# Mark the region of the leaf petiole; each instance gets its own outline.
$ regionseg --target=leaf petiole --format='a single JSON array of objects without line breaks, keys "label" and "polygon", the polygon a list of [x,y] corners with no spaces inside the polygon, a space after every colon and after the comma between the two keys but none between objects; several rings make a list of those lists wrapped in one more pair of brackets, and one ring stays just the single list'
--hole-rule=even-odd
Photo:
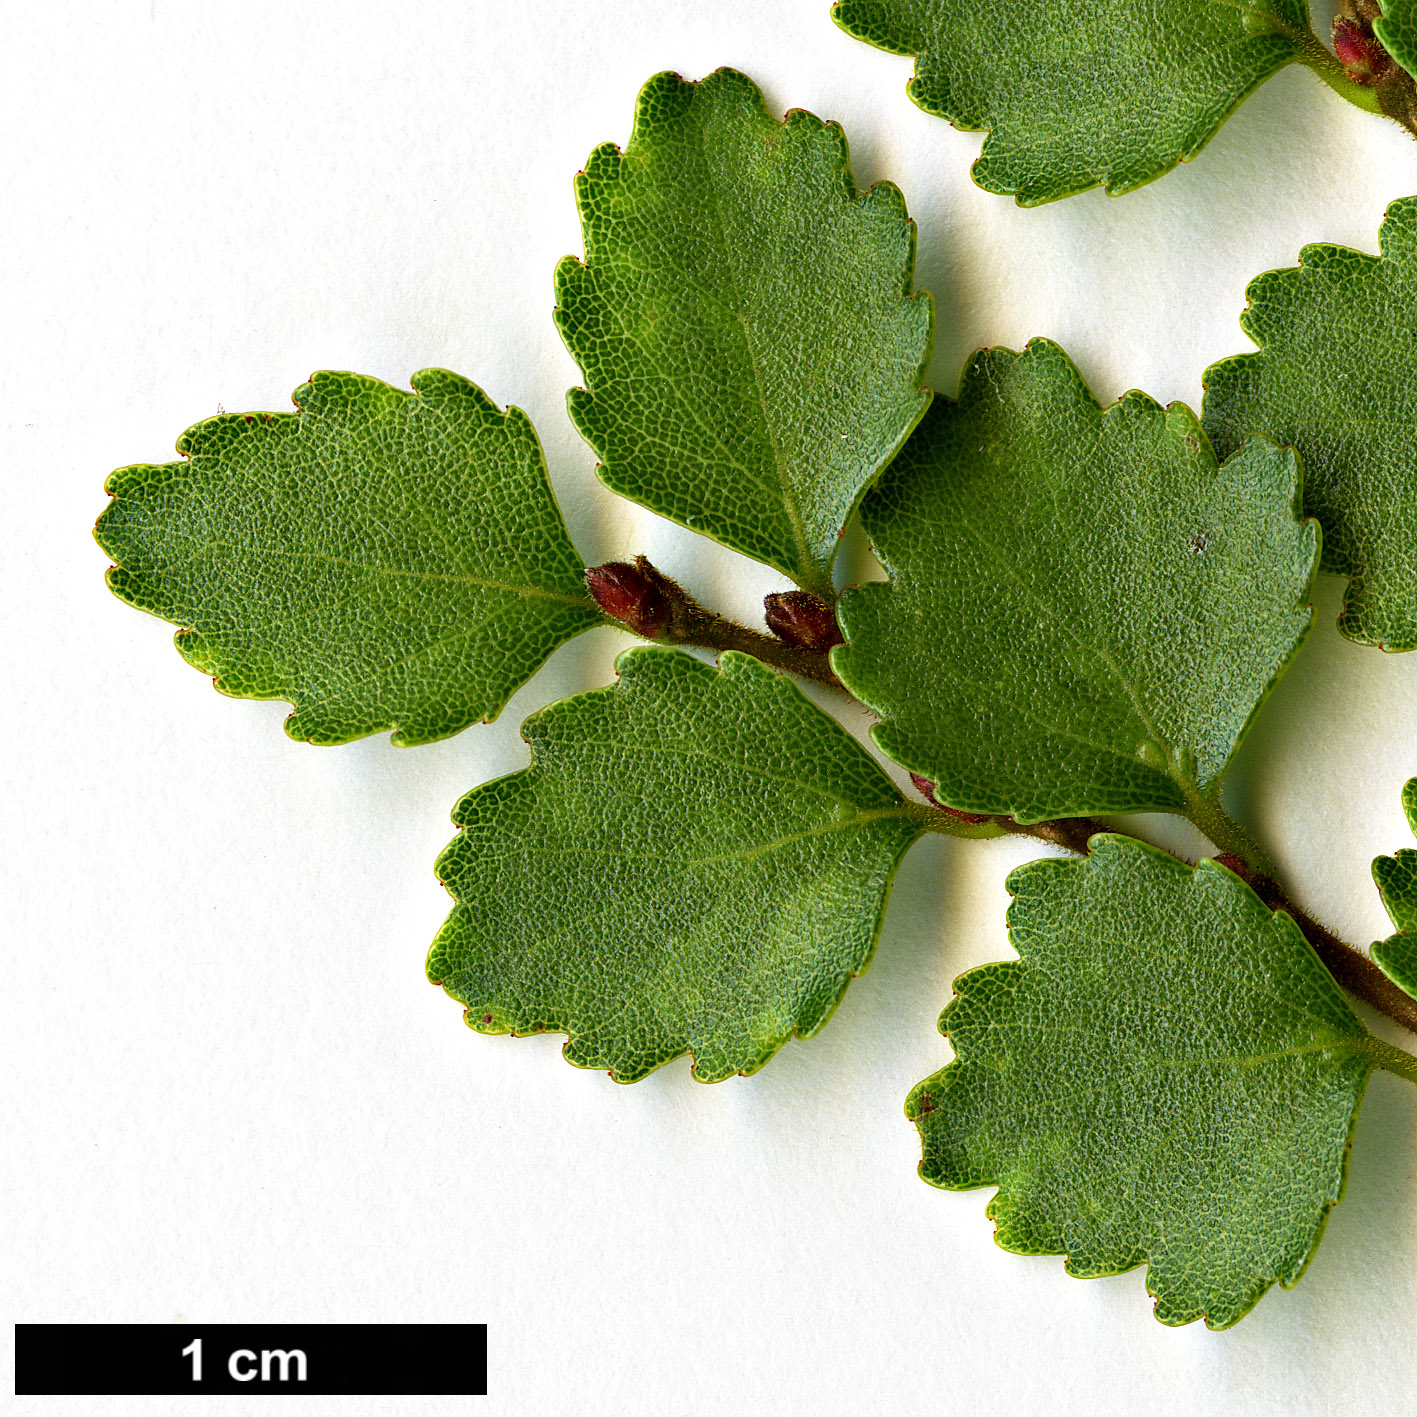
[{"label": "leaf petiole", "polygon": [[1376,95],[1371,88],[1357,83],[1310,26],[1298,27],[1290,25],[1271,10],[1243,3],[1239,0],[1211,0],[1211,2],[1267,22],[1294,44],[1299,53],[1299,61],[1314,72],[1337,93],[1349,102],[1366,111],[1382,115],[1383,111]]},{"label": "leaf petiole", "polygon": [[991,818],[981,822],[965,820],[946,809],[931,807],[916,807],[912,804],[910,816],[926,831],[962,839],[980,840],[998,838],[1008,834],[1009,828],[1000,820]]},{"label": "leaf petiole", "polygon": [[1336,93],[1353,105],[1369,113],[1386,116],[1373,89],[1355,82],[1339,62],[1311,33],[1312,47],[1303,44],[1300,61],[1312,70]]},{"label": "leaf petiole", "polygon": [[1380,1039],[1370,1037],[1368,1044],[1370,1053],[1377,1065],[1386,1071],[1417,1084],[1417,1058],[1410,1054]]},{"label": "leaf petiole", "polygon": [[1211,843],[1222,851],[1239,857],[1256,876],[1273,880],[1276,874],[1274,862],[1256,838],[1227,813],[1221,801],[1219,783],[1208,791],[1200,792],[1182,782],[1182,790],[1186,793],[1187,803],[1184,814]]}]

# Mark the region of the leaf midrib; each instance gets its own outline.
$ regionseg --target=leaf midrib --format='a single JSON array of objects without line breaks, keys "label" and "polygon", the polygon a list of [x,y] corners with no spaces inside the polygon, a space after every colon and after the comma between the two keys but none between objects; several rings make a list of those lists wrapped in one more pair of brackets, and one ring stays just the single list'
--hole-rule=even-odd
[{"label": "leaf midrib", "polygon": [[[676,861],[663,863],[659,878],[649,883],[649,890],[641,891],[634,886],[617,890],[612,900],[604,906],[579,912],[576,920],[548,933],[541,930],[535,932],[536,947],[543,950],[556,941],[585,931],[586,923],[627,907],[627,902],[659,897],[677,880],[696,868],[752,859],[804,840],[838,831],[853,830],[880,821],[892,819],[909,820],[917,814],[908,803],[895,808],[884,809],[843,820],[830,822],[760,844],[746,850],[701,858],[680,858]],[[553,855],[584,856],[593,862],[603,864],[604,855],[592,847],[551,850],[538,846],[535,853],[539,858]],[[455,911],[470,909],[473,896],[458,896]],[[456,888],[458,876],[450,871],[442,880],[451,888]],[[478,861],[484,860],[484,854],[479,852]]]},{"label": "leaf midrib", "polygon": [[[795,787],[843,807],[858,815],[860,811],[859,804],[836,795],[821,786],[793,777],[781,777],[756,767],[746,768],[737,761],[703,749],[666,744],[628,743],[623,740],[592,738],[577,734],[575,741],[577,747],[594,747],[605,748],[620,752],[654,754],[705,759],[740,773],[784,786]],[[912,804],[901,802],[889,808],[873,809],[886,814],[897,810],[906,815],[914,814],[916,809]]]},{"label": "leaf midrib", "polygon": [[789,483],[785,457],[781,449],[758,369],[758,361],[745,308],[746,304],[733,259],[733,248],[723,213],[717,181],[705,150],[705,138],[701,127],[694,128],[705,170],[710,174],[708,185],[714,213],[718,223],[725,264],[736,301],[738,321],[743,331],[744,344],[752,374],[753,389],[758,401],[778,477],[781,497],[797,547],[799,562],[797,580],[805,589],[820,590],[826,570],[818,567],[809,547],[803,518]]},{"label": "leaf midrib", "polygon": [[372,575],[379,575],[440,583],[459,584],[509,593],[520,597],[549,600],[575,607],[591,609],[589,596],[556,592],[535,586],[515,584],[464,574],[417,571],[409,568],[376,566],[326,552],[271,546],[252,547],[216,540],[204,540],[169,532],[170,541],[188,548],[233,553],[240,557],[286,559],[309,559]]}]

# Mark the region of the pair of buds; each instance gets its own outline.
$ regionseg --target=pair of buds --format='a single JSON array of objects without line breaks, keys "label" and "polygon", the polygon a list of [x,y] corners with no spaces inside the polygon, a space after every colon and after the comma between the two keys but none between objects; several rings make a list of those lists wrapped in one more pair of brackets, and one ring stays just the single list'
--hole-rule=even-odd
[{"label": "pair of buds", "polygon": [[[680,588],[653,568],[644,557],[638,557],[636,563],[614,562],[587,569],[585,576],[588,589],[602,611],[644,638],[663,638],[674,622],[676,605],[686,604],[687,598]],[[803,590],[768,594],[764,601],[767,628],[784,644],[813,651],[825,651],[842,641],[832,607],[819,597]]]}]

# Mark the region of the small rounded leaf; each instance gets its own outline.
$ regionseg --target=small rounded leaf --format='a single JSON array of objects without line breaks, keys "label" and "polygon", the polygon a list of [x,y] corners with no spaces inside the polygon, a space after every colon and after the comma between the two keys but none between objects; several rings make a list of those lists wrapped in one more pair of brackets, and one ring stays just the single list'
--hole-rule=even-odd
[{"label": "small rounded leaf", "polygon": [[1228,453],[1255,432],[1297,449],[1304,467],[1304,510],[1323,527],[1323,569],[1349,578],[1339,630],[1350,639],[1396,651],[1417,648],[1417,417],[1411,400],[1417,369],[1417,203],[1417,196],[1392,203],[1380,232],[1380,257],[1337,246],[1312,244],[1301,251],[1299,267],[1266,272],[1251,283],[1241,325],[1260,349],[1220,361],[1205,372],[1204,424],[1220,453]]},{"label": "small rounded leaf", "polygon": [[864,489],[901,445],[931,399],[923,380],[932,340],[933,309],[929,294],[913,292],[915,232],[898,189],[886,182],[858,192],[841,128],[798,109],[777,120],[746,76],[723,68],[697,84],[668,73],[651,78],[638,97],[631,140],[623,152],[608,144],[595,149],[575,183],[586,258],[565,257],[556,272],[556,323],[586,382],[567,399],[573,421],[601,459],[600,476],[613,491],[783,572],[803,587],[828,595],[838,540]]},{"label": "small rounded leaf", "polygon": [[1198,154],[1238,104],[1265,79],[1301,56],[1301,37],[1310,35],[1306,0],[1269,0],[1268,7],[1194,0],[1048,0],[993,0],[839,0],[831,14],[845,31],[884,50],[916,57],[916,71],[907,91],[915,104],[965,130],[989,130],[973,176],[988,191],[1015,195],[1022,206],[1047,202],[1103,183],[1113,195],[1141,186]]},{"label": "small rounded leaf", "polygon": [[1021,1254],[1066,1254],[1068,1273],[1082,1277],[1110,1276],[1146,1262],[1158,1320],[1223,1328],[1241,1319],[1273,1283],[1296,1284],[1319,1243],[1330,1210],[1343,1193],[1351,1131],[1368,1077],[1384,1047],[1362,1029],[1340,990],[1287,914],[1273,913],[1235,875],[1206,860],[1194,869],[1134,839],[1098,834],[1087,860],[1032,862],[1011,875],[1010,939],[1020,958],[963,974],[941,1021],[957,1060],[915,1088],[906,1107],[923,1141],[922,1177],[941,1188],[999,1187],[987,1208],[1001,1246]]},{"label": "small rounded leaf", "polygon": [[435,369],[413,375],[411,393],[356,374],[320,372],[295,393],[296,414],[223,414],[188,429],[177,445],[184,462],[122,468],[107,481],[112,499],[94,533],[115,563],[108,582],[120,599],[179,625],[178,650],[230,696],[290,701],[286,730],[296,739],[336,744],[389,728],[400,745],[431,741],[493,716],[556,648],[599,621],[549,483],[540,444],[525,413],[498,408],[479,388],[455,374]]},{"label": "small rounded leaf", "polygon": [[[1374,859],[1372,871],[1384,904],[1398,932],[1386,940],[1374,944],[1371,951],[1373,960],[1396,985],[1413,998],[1417,998],[1417,849],[1399,849],[1392,857],[1382,856]],[[1410,829],[1417,835],[1417,778],[1413,778],[1404,785],[1402,800]]]},{"label": "small rounded leaf", "polygon": [[457,902],[428,955],[427,975],[465,1005],[468,1025],[486,1033],[565,1032],[567,1060],[632,1082],[685,1052],[694,1054],[694,1077],[707,1082],[757,1070],[791,1037],[808,1037],[824,1025],[851,979],[865,969],[874,950],[889,884],[902,855],[921,832],[924,808],[906,803],[882,770],[849,734],[805,697],[792,681],[744,655],[726,651],[717,670],[679,650],[655,646],[628,650],[617,660],[618,683],[550,705],[524,724],[534,765],[468,793],[454,812],[460,833],[438,861],[438,874]]},{"label": "small rounded leaf", "polygon": [[1312,613],[1307,602],[1318,551],[1317,527],[1298,518],[1299,470],[1293,454],[1257,438],[1220,466],[1191,411],[1178,404],[1165,409],[1136,391],[1104,411],[1059,347],[1038,339],[1022,354],[989,349],[970,361],[957,403],[940,399],[862,507],[864,527],[891,579],[844,592],[838,613],[848,644],[833,651],[832,664],[845,686],[882,717],[872,740],[901,767],[933,783],[936,802],[968,812],[1015,817],[1020,822],[1146,810],[1184,810],[1198,797],[1213,793],[1263,699],[1307,633]]}]

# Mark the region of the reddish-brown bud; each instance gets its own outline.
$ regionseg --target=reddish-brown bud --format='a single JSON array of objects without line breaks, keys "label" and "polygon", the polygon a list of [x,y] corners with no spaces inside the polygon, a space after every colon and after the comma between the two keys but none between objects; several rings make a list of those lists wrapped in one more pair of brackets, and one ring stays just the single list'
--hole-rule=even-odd
[{"label": "reddish-brown bud", "polygon": [[817,651],[823,651],[843,642],[832,607],[819,597],[809,592],[795,591],[768,594],[764,600],[766,625],[778,639],[792,646]]},{"label": "reddish-brown bud", "polygon": [[910,773],[909,776],[912,783],[931,805],[938,805],[935,801],[934,795],[935,785],[930,781],[914,773]]},{"label": "reddish-brown bud", "polygon": [[1341,15],[1333,23],[1332,36],[1335,53],[1350,78],[1359,85],[1370,86],[1386,75],[1393,66],[1391,57],[1373,33],[1370,22]]},{"label": "reddish-brown bud", "polygon": [[932,806],[964,824],[977,825],[991,821],[990,815],[972,813],[948,807],[937,801],[935,794],[936,789],[934,783],[914,773],[909,773],[910,781]]},{"label": "reddish-brown bud", "polygon": [[1254,881],[1253,873],[1241,857],[1232,853],[1218,853],[1214,859],[1217,864],[1221,865],[1247,883],[1253,885]]},{"label": "reddish-brown bud", "polygon": [[601,566],[588,568],[585,573],[586,584],[594,600],[605,613],[643,637],[656,638],[662,634],[668,623],[671,611],[669,601],[660,589],[636,566],[623,562],[610,562]]}]

